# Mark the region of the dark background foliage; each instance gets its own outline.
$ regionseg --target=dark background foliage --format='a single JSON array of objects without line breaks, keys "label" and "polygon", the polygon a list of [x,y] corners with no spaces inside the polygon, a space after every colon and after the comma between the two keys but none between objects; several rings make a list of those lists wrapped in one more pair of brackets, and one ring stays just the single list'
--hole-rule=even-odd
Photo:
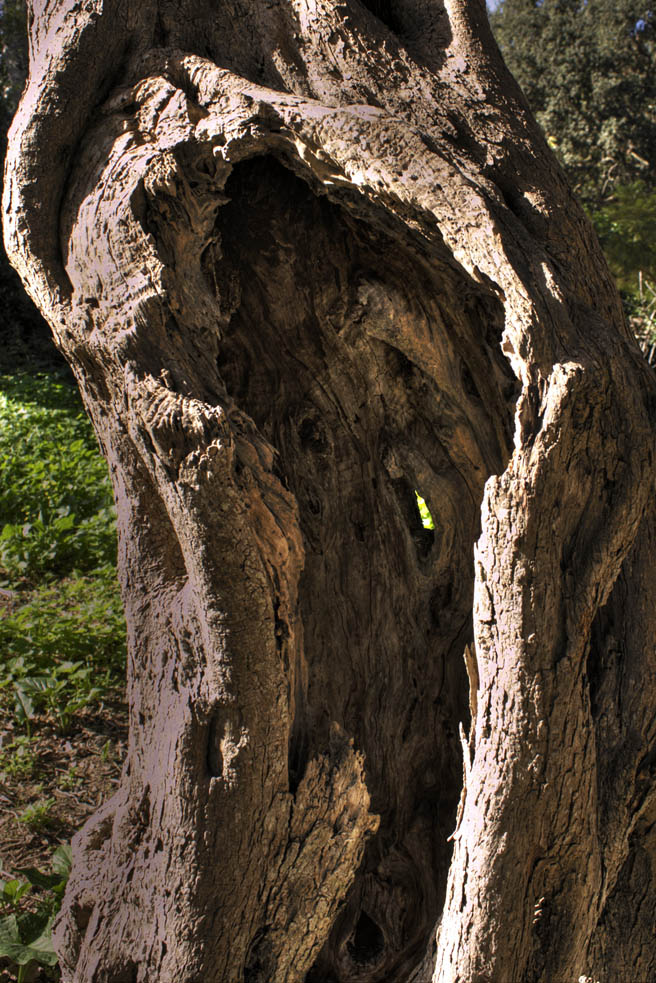
[{"label": "dark background foliage", "polygon": [[640,299],[640,272],[651,281],[656,277],[656,91],[656,15],[643,0],[503,0],[489,18],[506,62],[523,90],[531,108],[566,171],[575,190],[594,221],[612,269],[623,292],[633,295],[633,304]]}]

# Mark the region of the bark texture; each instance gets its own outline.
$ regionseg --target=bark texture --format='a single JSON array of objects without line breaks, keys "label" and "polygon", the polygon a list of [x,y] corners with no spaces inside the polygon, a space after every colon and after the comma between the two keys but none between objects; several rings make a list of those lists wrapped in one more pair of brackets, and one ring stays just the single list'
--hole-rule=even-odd
[{"label": "bark texture", "polygon": [[[121,787],[74,841],[74,868],[55,937],[66,983],[394,983],[646,979],[655,977],[656,769],[654,511],[656,384],[629,332],[600,250],[493,43],[482,0],[223,0],[32,0],[30,80],[10,136],[4,203],[7,250],[75,371],[114,481],[119,518],[119,562],[129,634],[130,745]],[[426,499],[436,528],[423,529],[414,491]]]}]

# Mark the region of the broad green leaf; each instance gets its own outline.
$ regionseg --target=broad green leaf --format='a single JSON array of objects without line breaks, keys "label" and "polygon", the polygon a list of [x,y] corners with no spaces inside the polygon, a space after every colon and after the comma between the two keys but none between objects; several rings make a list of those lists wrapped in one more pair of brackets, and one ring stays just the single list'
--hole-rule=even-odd
[{"label": "broad green leaf", "polygon": [[7,881],[0,881],[0,900],[6,903],[15,904],[31,889],[31,883],[16,879],[12,879]]},{"label": "broad green leaf", "polygon": [[23,692],[32,694],[45,692],[50,687],[51,683],[50,679],[46,676],[32,676],[28,677],[24,677],[15,685]]},{"label": "broad green leaf", "polygon": [[61,844],[55,851],[52,858],[52,868],[55,873],[59,874],[63,878],[68,878],[72,864],[72,850],[70,844]]},{"label": "broad green leaf", "polygon": [[34,959],[41,965],[54,966],[57,962],[57,956],[53,949],[51,935],[54,916],[48,912],[36,912],[18,916],[12,915],[0,920],[0,956],[6,956],[19,966],[25,965]]},{"label": "broad green leaf", "polygon": [[0,919],[0,956],[11,956],[10,948],[13,946],[21,945],[21,940],[16,915],[13,914]]},{"label": "broad green leaf", "polygon": [[30,720],[34,715],[34,704],[29,694],[23,690],[20,684],[16,684],[14,687],[16,702],[17,715],[22,719]]},{"label": "broad green leaf", "polygon": [[18,927],[23,946],[22,960],[15,960],[19,965],[23,965],[32,960],[36,960],[40,965],[51,966],[56,965],[58,958],[53,947],[51,933],[55,916],[49,911],[48,912],[28,913],[17,916]]},{"label": "broad green leaf", "polygon": [[47,890],[51,890],[60,884],[62,877],[59,873],[46,874],[35,868],[23,868],[18,871],[19,874],[27,879],[32,886]]}]

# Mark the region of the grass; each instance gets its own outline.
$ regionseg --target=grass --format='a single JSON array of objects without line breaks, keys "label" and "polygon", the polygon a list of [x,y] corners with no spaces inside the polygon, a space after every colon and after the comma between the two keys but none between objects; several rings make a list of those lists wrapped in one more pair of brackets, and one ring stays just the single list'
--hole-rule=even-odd
[{"label": "grass", "polygon": [[[123,698],[125,663],[125,627],[115,570],[116,544],[115,514],[108,474],[76,389],[61,369],[14,344],[11,359],[0,359],[0,649],[0,784],[0,980],[28,979],[51,980],[59,978],[49,930],[64,887],[62,850],[66,841],[116,785],[123,755],[126,713]],[[44,874],[54,850],[56,871]]]}]

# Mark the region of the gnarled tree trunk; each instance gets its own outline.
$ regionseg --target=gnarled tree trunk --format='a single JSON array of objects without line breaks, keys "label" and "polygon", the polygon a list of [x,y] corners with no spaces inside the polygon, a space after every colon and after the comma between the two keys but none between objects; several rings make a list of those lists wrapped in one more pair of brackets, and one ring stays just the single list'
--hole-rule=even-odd
[{"label": "gnarled tree trunk", "polygon": [[[130,745],[120,789],[75,838],[73,872],[55,937],[66,983],[259,983],[540,981],[646,979],[656,976],[653,773],[656,766],[654,511],[655,382],[628,331],[599,247],[493,44],[482,0],[177,0],[32,0],[30,81],[11,133],[4,206],[8,251],[74,369],[112,472],[119,515],[120,570],[129,634]],[[422,526],[415,491],[427,501],[435,529]]]}]

